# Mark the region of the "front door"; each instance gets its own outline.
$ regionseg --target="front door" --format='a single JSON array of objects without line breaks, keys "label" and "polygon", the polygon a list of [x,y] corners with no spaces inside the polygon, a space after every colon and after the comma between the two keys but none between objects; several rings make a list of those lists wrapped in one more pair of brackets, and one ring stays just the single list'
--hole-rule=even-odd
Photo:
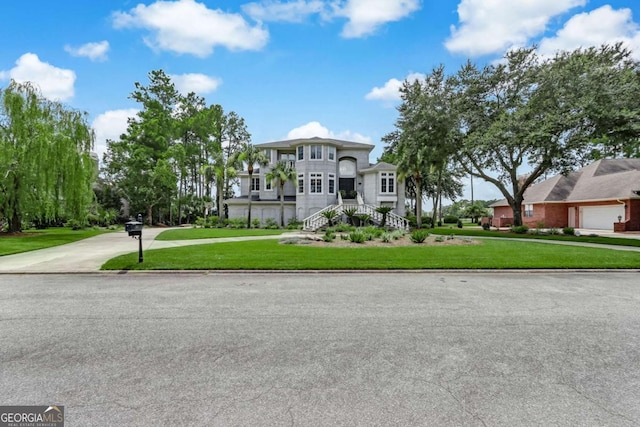
[{"label": "front door", "polygon": [[345,198],[354,198],[350,196],[352,195],[351,194],[355,189],[355,178],[339,178],[339,190],[345,192],[346,196]]},{"label": "front door", "polygon": [[576,208],[574,207],[569,207],[568,210],[568,226],[574,228],[575,228],[575,222],[576,212]]}]

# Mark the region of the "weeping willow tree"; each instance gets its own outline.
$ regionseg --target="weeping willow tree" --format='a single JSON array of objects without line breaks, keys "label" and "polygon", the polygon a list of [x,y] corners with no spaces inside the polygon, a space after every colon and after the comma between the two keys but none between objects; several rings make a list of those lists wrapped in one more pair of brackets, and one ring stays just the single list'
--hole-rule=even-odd
[{"label": "weeping willow tree", "polygon": [[12,83],[0,93],[0,222],[6,222],[8,232],[21,232],[23,221],[50,221],[61,218],[73,219],[85,222],[92,195],[91,187],[96,171],[95,163],[90,156],[94,136],[83,114],[65,107],[59,103],[47,100],[29,83],[24,84]]}]

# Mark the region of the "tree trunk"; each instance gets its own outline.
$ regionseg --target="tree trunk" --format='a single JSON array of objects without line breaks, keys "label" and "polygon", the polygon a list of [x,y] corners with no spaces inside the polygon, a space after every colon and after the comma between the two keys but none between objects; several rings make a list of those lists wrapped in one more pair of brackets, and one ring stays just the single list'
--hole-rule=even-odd
[{"label": "tree trunk", "polygon": [[249,168],[249,182],[248,203],[248,210],[247,225],[247,229],[251,229],[251,218],[252,198],[252,176],[253,172],[252,168]]},{"label": "tree trunk", "polygon": [[280,195],[281,209],[281,213],[280,217],[281,221],[281,227],[284,227],[284,186],[282,183],[280,186]]},{"label": "tree trunk", "polygon": [[422,228],[422,195],[421,178],[416,176],[415,178],[414,176],[416,195],[416,223],[418,228]]},{"label": "tree trunk", "polygon": [[216,182],[217,200],[218,220],[221,224],[224,220],[224,214],[223,199],[224,199],[223,195],[223,191],[224,183],[222,182]]},{"label": "tree trunk", "polygon": [[149,205],[148,208],[147,214],[148,218],[148,225],[151,226],[152,226],[153,221],[152,217],[153,205]]},{"label": "tree trunk", "polygon": [[21,219],[16,209],[13,213],[9,222],[8,227],[8,232],[11,233],[17,233],[22,231],[21,225]]},{"label": "tree trunk", "polygon": [[511,205],[513,212],[513,218],[514,222],[513,225],[515,226],[519,226],[523,225],[522,216],[522,207],[523,197],[518,195],[516,195],[513,200],[513,204]]},{"label": "tree trunk", "polygon": [[14,192],[13,196],[10,196],[10,201],[4,206],[8,205],[13,207],[13,212],[9,221],[8,228],[8,233],[18,233],[22,231],[22,220],[20,210],[20,204],[18,196],[20,191],[20,181],[18,177],[14,173],[14,180],[13,184]]}]

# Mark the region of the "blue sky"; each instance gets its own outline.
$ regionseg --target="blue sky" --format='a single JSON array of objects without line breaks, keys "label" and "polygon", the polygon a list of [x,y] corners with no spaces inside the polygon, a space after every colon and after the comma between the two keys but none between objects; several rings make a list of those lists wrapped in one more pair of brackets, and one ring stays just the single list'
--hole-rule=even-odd
[{"label": "blue sky", "polygon": [[[106,138],[115,138],[126,129],[126,117],[134,114],[138,106],[128,98],[136,81],[147,84],[147,73],[158,68],[173,76],[178,88],[203,95],[208,104],[218,103],[245,118],[254,144],[293,137],[318,136],[339,138],[375,144],[372,161],[382,152],[381,138],[394,129],[399,83],[406,78],[414,79],[443,63],[451,74],[468,58],[481,65],[498,59],[509,49],[536,43],[543,55],[559,50],[623,41],[640,60],[640,2],[636,0],[597,1],[593,0],[263,0],[246,1],[214,0],[138,1],[23,0],[2,2],[3,24],[0,28],[0,88],[11,80],[36,82],[46,97],[61,101],[73,108],[86,111],[97,136],[96,151],[103,152]],[[492,187],[475,181],[475,199],[502,198]],[[464,197],[470,198],[468,185]]]}]

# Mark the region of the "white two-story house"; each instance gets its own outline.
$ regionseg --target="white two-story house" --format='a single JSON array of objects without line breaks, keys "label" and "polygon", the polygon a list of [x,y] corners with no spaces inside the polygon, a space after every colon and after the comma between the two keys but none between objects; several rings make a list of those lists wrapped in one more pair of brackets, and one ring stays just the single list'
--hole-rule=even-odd
[{"label": "white two-story house", "polygon": [[341,215],[345,209],[357,209],[358,213],[369,215],[374,221],[379,218],[374,209],[383,205],[393,208],[388,224],[400,228],[407,228],[400,215],[404,215],[405,197],[404,184],[398,181],[396,166],[386,163],[370,164],[369,157],[374,145],[347,141],[316,137],[255,144],[265,152],[270,165],[255,169],[250,183],[248,172],[244,171],[238,174],[240,179],[240,196],[225,200],[230,218],[248,216],[248,197],[252,197],[252,218],[258,218],[264,223],[269,217],[279,223],[280,213],[280,195],[277,183],[266,181],[266,175],[277,162],[284,161],[295,170],[295,180],[286,183],[284,187],[284,201],[285,223],[292,219],[305,222],[305,229],[314,230],[325,224],[321,212],[332,209]]}]

